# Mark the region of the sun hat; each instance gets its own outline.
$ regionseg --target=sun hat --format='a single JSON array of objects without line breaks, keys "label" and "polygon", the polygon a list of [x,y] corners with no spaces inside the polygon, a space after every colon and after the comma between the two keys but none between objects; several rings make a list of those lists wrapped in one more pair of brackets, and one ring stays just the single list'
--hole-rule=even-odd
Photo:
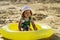
[{"label": "sun hat", "polygon": [[21,8],[21,11],[24,12],[26,10],[33,10],[29,7],[31,6],[25,6]]}]

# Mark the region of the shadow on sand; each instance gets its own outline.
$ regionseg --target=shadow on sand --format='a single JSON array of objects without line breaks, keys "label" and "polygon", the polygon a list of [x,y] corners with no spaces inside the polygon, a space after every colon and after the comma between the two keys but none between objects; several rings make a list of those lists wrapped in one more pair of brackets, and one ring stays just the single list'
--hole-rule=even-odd
[{"label": "shadow on sand", "polygon": [[52,37],[41,39],[37,39],[40,40],[60,40],[60,36],[59,38],[58,36],[54,34],[55,35],[50,36]]}]

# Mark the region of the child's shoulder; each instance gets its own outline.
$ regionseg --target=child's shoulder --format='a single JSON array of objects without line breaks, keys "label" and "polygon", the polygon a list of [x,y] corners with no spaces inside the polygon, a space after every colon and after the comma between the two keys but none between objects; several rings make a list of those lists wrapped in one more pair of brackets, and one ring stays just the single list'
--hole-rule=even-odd
[{"label": "child's shoulder", "polygon": [[34,21],[33,18],[34,17],[31,17],[31,21]]},{"label": "child's shoulder", "polygon": [[23,20],[25,18],[21,17],[20,20]]},{"label": "child's shoulder", "polygon": [[20,18],[21,22],[24,22],[25,21],[24,18]]}]

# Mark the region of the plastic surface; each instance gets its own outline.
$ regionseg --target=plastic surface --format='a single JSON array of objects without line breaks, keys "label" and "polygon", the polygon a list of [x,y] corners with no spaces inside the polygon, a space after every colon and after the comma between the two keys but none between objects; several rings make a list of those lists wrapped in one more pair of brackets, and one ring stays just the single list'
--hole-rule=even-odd
[{"label": "plastic surface", "polygon": [[[35,24],[38,30],[35,30],[33,29],[32,24],[30,24],[30,28],[32,29],[32,31],[19,31],[19,29],[18,29],[18,23],[11,23],[2,27],[2,28],[0,28],[0,32],[3,35],[3,37],[8,38],[8,39],[12,39],[12,40],[37,40],[37,39],[47,38],[53,35],[54,33],[52,28],[49,28],[45,26],[46,28],[43,28],[42,25],[38,24],[37,23]],[[46,29],[47,28],[47,29]]]}]

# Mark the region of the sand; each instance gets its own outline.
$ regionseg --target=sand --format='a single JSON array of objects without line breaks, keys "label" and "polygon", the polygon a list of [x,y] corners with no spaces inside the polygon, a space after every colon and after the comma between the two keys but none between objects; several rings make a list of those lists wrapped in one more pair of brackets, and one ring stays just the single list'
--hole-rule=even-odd
[{"label": "sand", "polygon": [[44,39],[41,40],[60,40],[60,3],[44,3],[46,4],[42,3],[36,3],[34,4],[16,4],[2,5],[0,3],[0,27],[2,27],[7,24],[10,23],[15,22],[19,22],[20,17],[21,19],[21,13],[23,12],[20,11],[21,7],[24,7],[22,6],[27,5],[31,7],[33,12],[33,17],[36,22],[44,23],[52,27],[53,28],[55,33],[53,34],[55,35],[50,38]]}]

